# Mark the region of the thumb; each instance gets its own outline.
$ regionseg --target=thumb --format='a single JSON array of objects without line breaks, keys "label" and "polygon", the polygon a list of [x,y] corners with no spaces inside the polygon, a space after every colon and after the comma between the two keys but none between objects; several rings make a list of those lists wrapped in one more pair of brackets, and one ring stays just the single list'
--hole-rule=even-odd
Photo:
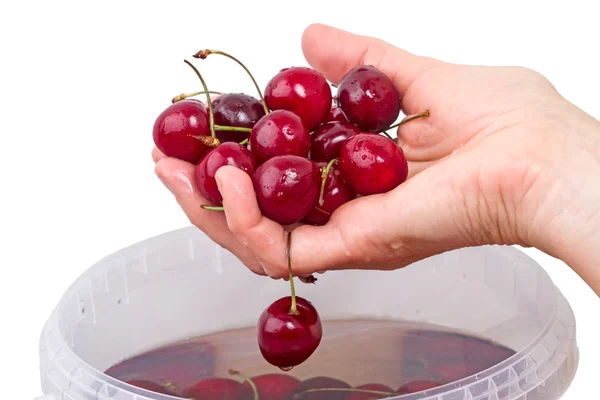
[{"label": "thumb", "polygon": [[380,70],[392,80],[400,93],[404,94],[414,79],[425,70],[444,63],[433,59],[417,56],[376,38],[358,35],[322,24],[313,24],[305,29],[302,38],[302,47],[305,58],[312,67],[319,71],[329,80],[334,83],[338,83],[349,70],[360,65],[371,65]]}]

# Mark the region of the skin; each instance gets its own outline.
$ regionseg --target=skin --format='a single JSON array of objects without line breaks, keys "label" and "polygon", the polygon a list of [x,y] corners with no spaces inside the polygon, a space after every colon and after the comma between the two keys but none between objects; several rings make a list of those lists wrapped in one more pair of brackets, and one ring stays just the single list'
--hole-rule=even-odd
[{"label": "skin", "polygon": [[[409,161],[410,179],[389,193],[361,198],[339,207],[325,227],[299,226],[293,232],[292,254],[294,274],[303,275],[333,269],[396,269],[432,255],[458,248],[488,244],[518,245],[537,248],[567,263],[600,295],[600,180],[600,122],[563,98],[546,78],[534,71],[520,67],[491,67],[458,65],[414,55],[379,40],[317,24],[307,27],[302,38],[302,46],[307,62],[333,83],[338,83],[346,72],[357,65],[374,65],[390,77],[402,96],[403,111],[408,115],[430,110],[431,116],[399,127],[398,140]],[[222,167],[215,176],[224,199],[225,214],[202,210],[198,205],[206,203],[193,184],[193,165],[164,156],[154,149],[155,173],[172,193],[190,220],[216,242],[234,253],[255,273],[280,278],[287,276],[285,228],[262,216],[257,206],[251,180],[245,173],[231,167]]]}]

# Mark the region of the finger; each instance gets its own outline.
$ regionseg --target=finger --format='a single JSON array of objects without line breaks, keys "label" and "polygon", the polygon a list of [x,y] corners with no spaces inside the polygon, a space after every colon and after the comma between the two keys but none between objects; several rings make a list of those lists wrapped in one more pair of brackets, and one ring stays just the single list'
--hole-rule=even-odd
[{"label": "finger", "polygon": [[403,150],[408,160],[421,162],[436,161],[449,154],[453,148],[453,141],[448,140],[446,132],[436,127],[443,125],[439,121],[439,115],[433,114],[425,118],[416,119],[398,127],[397,134],[397,143]]},{"label": "finger", "polygon": [[413,80],[424,71],[442,63],[436,60],[415,55],[375,38],[358,35],[322,24],[313,24],[306,28],[302,37],[302,47],[304,55],[309,64],[322,73],[329,80],[334,83],[338,83],[349,70],[360,65],[371,65],[379,69],[391,79],[401,94],[405,93]]},{"label": "finger", "polygon": [[[287,239],[285,230],[281,225],[262,215],[257,202],[255,192],[250,177],[244,172],[236,168],[225,166],[218,170],[216,177],[223,199],[223,203],[229,228],[235,234],[239,241],[245,245],[260,258],[267,275],[274,277],[286,277],[288,273],[286,253]],[[343,245],[343,241],[335,227],[331,224],[323,227],[313,227],[302,225],[293,230],[292,251],[292,264],[294,275],[305,276],[327,268],[338,263],[345,262],[347,257],[347,253]]]},{"label": "finger", "polygon": [[152,158],[155,164],[162,159],[166,157],[166,155],[156,147],[154,147],[152,151]]},{"label": "finger", "polygon": [[195,168],[193,164],[173,158],[163,158],[155,165],[155,173],[172,194],[192,224],[201,230],[214,241],[234,254],[255,273],[264,275],[264,271],[259,261],[247,247],[242,245],[228,229],[225,215],[223,212],[203,210],[200,205],[211,204],[200,194],[194,181]]}]

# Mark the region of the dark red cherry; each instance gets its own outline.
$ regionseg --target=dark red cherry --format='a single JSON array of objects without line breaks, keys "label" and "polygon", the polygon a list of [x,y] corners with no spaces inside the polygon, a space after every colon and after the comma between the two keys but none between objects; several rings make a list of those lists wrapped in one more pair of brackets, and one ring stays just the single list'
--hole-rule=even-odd
[{"label": "dark red cherry", "polygon": [[[338,166],[334,164],[331,167],[325,185],[323,200],[323,205],[316,204],[303,220],[314,225],[325,225],[329,220],[334,211],[342,205],[356,198],[356,194],[350,189],[342,178]],[[327,164],[323,162],[317,162],[317,167],[321,168],[326,166]]]},{"label": "dark red cherry", "polygon": [[204,136],[210,136],[209,120],[207,107],[200,101],[193,99],[187,99],[171,105],[161,113],[155,121],[153,128],[153,139],[157,148],[169,157],[173,157],[196,164],[208,151],[210,148],[201,142],[197,137]]},{"label": "dark red cherry", "polygon": [[187,388],[182,393],[182,397],[187,399],[204,400],[251,400],[253,396],[252,390],[250,390],[240,382],[231,379],[223,378],[211,378],[202,380]]},{"label": "dark red cherry", "polygon": [[[214,123],[217,125],[237,127],[252,128],[265,114],[264,108],[259,100],[249,95],[241,93],[232,93],[219,96],[212,101],[214,118]],[[239,143],[248,138],[250,133],[233,131],[217,131],[216,136],[222,143],[234,141]]]},{"label": "dark red cherry", "polygon": [[264,117],[253,127],[249,140],[250,148],[256,159],[260,165],[272,157],[284,155],[294,155],[302,157],[308,157],[311,145],[311,138],[309,132],[303,124],[299,116],[290,111],[284,110],[277,110],[270,113]]},{"label": "dark red cherry", "polygon": [[343,111],[346,117],[364,131],[374,132],[383,130],[393,124],[398,117],[401,109],[401,100],[399,94],[390,78],[373,66],[361,66],[353,69],[346,74],[338,85],[337,94],[338,105]]},{"label": "dark red cherry", "polygon": [[149,380],[129,380],[125,383],[144,389],[163,394],[173,396],[177,396],[173,391],[169,390],[164,386]]},{"label": "dark red cherry", "polygon": [[331,109],[328,117],[326,121],[326,122],[343,121],[348,121],[342,110],[342,109],[337,106],[333,105]]},{"label": "dark red cherry", "polygon": [[306,361],[314,352],[320,343],[322,336],[322,326],[318,313],[312,304],[303,298],[296,296],[296,313],[291,312],[292,298],[288,296],[275,301],[260,315],[258,323],[258,343],[261,353],[267,362],[284,370],[288,370]]},{"label": "dark red cherry", "polygon": [[[353,391],[349,393],[345,400],[370,400],[381,399],[387,397],[391,397],[394,393],[393,389],[385,385],[381,384],[374,384],[373,383],[369,384],[361,385],[356,387],[357,391]],[[372,393],[362,392],[358,390],[372,391],[381,393]]]},{"label": "dark red cherry", "polygon": [[[291,399],[293,395],[301,384],[300,380],[290,375],[280,374],[267,374],[258,376],[251,378],[256,387],[259,395],[259,400],[278,400]],[[244,385],[248,387],[249,390],[252,390],[248,382],[244,382]]]},{"label": "dark red cherry", "polygon": [[195,178],[196,184],[201,194],[207,199],[213,203],[218,205],[222,205],[222,197],[217,187],[215,176],[218,169],[223,166],[227,165],[236,167],[246,172],[251,177],[254,173],[256,168],[256,164],[252,153],[245,147],[237,143],[230,142],[219,145],[208,153],[195,168]]},{"label": "dark red cherry", "polygon": [[314,161],[320,161],[329,162],[338,156],[342,144],[349,138],[357,134],[361,133],[360,129],[355,125],[348,122],[338,121],[336,122],[329,122],[322,125],[313,132],[312,137],[312,142],[310,154],[310,158]]},{"label": "dark red cherry", "polygon": [[294,398],[297,400],[345,400],[350,393],[349,391],[344,390],[340,391],[332,390],[315,390],[318,389],[351,389],[351,386],[345,382],[340,380],[328,377],[315,377],[304,381],[297,390]]},{"label": "dark red cherry", "polygon": [[290,225],[298,222],[305,217],[318,201],[320,191],[321,179],[320,171],[316,164],[308,159],[292,155],[276,156],[268,160],[257,169],[252,177],[254,187],[259,207],[265,216],[283,225]]},{"label": "dark red cherry", "polygon": [[403,152],[392,140],[380,135],[361,133],[349,139],[342,145],[338,160],[341,173],[348,186],[357,193],[364,196],[368,195],[388,192],[407,180],[408,172],[408,164]]},{"label": "dark red cherry", "polygon": [[405,394],[414,393],[434,388],[443,385],[439,382],[428,380],[416,380],[407,383],[399,388],[396,392],[400,394]]},{"label": "dark red cherry", "polygon": [[305,67],[293,67],[281,70],[278,74],[273,77],[267,85],[265,90],[264,97],[268,108],[272,110],[288,110],[293,112],[301,118],[310,133],[327,119],[331,109],[332,99],[332,95],[330,86],[322,74],[313,69]]}]

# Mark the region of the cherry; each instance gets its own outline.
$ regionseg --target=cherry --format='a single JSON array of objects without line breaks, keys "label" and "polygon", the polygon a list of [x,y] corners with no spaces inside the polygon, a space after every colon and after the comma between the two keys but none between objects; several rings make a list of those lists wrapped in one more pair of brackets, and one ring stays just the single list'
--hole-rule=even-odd
[{"label": "cherry", "polygon": [[392,140],[380,135],[362,133],[350,138],[342,145],[339,156],[339,167],[342,175],[350,188],[360,195],[368,195],[388,192],[407,180],[408,172],[408,164],[403,152]]},{"label": "cherry", "polygon": [[[297,390],[294,396],[294,400],[345,400],[350,393],[351,386],[345,382],[340,380],[328,377],[315,377],[304,381]],[[336,389],[344,389],[342,390],[334,390]]]},{"label": "cherry", "polygon": [[439,382],[428,380],[416,380],[407,383],[400,387],[397,391],[400,394],[405,394],[414,393],[434,388],[443,385]]},{"label": "cherry", "polygon": [[342,110],[342,109],[337,106],[333,105],[331,109],[328,117],[326,121],[326,122],[343,121],[348,121]]},{"label": "cherry", "polygon": [[226,378],[210,378],[208,379],[202,380],[187,388],[182,393],[182,397],[189,399],[202,400],[248,400],[253,398],[252,391],[248,387],[237,381]]},{"label": "cherry", "polygon": [[328,122],[322,125],[313,132],[312,137],[312,144],[310,154],[311,159],[314,161],[320,161],[329,162],[338,156],[342,144],[349,138],[361,133],[360,129],[355,125],[348,122],[339,121],[335,122]]},{"label": "cherry", "polygon": [[249,140],[249,146],[259,164],[261,164],[273,157],[283,155],[294,155],[302,157],[307,157],[309,153],[311,145],[311,138],[309,133],[303,124],[299,116],[290,111],[284,110],[278,110],[270,113],[258,121],[252,130]]},{"label": "cherry", "polygon": [[164,386],[149,380],[129,380],[125,382],[127,383],[140,388],[159,393],[172,396],[178,396],[174,392],[168,389]]},{"label": "cherry", "polygon": [[265,216],[283,225],[290,225],[298,222],[308,214],[318,201],[321,182],[320,170],[315,163],[305,158],[293,155],[284,155],[272,158],[257,168],[252,178],[259,208]]},{"label": "cherry", "polygon": [[321,341],[322,335],[322,327],[319,314],[310,302],[303,298],[296,296],[291,263],[291,232],[287,233],[287,258],[291,296],[278,299],[260,314],[258,325],[258,343],[261,353],[266,361],[284,371],[288,371],[307,360],[317,348]]},{"label": "cherry", "polygon": [[283,69],[268,82],[265,91],[265,97],[266,105],[272,110],[288,110],[293,112],[299,116],[309,131],[311,132],[327,119],[331,109],[332,99],[332,94],[330,86],[324,76],[316,70],[305,67],[293,67]]},{"label": "cherry", "polygon": [[[251,96],[241,93],[230,93],[218,97],[212,101],[215,124],[236,127],[252,128],[265,114],[262,103],[257,99]],[[241,142],[248,138],[250,133],[231,130],[223,130],[216,133],[216,137],[222,142]]]},{"label": "cherry", "polygon": [[[338,166],[334,164],[329,167],[326,179],[323,194],[323,204],[316,204],[303,220],[314,225],[325,225],[329,220],[334,211],[342,205],[356,198],[356,194],[350,189],[342,178]],[[327,164],[323,162],[316,162],[317,166],[321,168],[327,168]]]},{"label": "cherry", "polygon": [[222,205],[222,197],[217,187],[215,176],[218,169],[224,165],[234,166],[246,172],[249,176],[253,175],[256,168],[256,164],[251,152],[243,146],[237,143],[232,142],[228,142],[220,145],[209,152],[197,165],[195,169],[195,178],[196,184],[201,194],[207,199],[215,204]]},{"label": "cherry", "polygon": [[158,149],[163,152],[166,156],[180,159],[195,164],[211,149],[198,138],[210,136],[209,123],[209,117],[207,107],[200,101],[193,99],[187,99],[171,105],[158,116],[154,124],[153,131],[153,140]]},{"label": "cherry", "polygon": [[[289,375],[281,374],[266,374],[251,378],[258,392],[260,400],[275,400],[290,399],[302,382],[296,378]],[[244,385],[250,390],[252,389],[249,383],[245,381]]]},{"label": "cherry", "polygon": [[349,392],[345,400],[370,400],[381,399],[386,397],[390,397],[394,395],[394,391],[389,387],[382,384],[377,384],[371,383],[369,384],[361,385],[355,388],[357,390]]},{"label": "cherry", "polygon": [[379,70],[372,66],[360,66],[349,71],[342,79],[338,86],[337,95],[338,105],[349,120],[359,126],[363,131],[376,132],[388,127],[398,118],[401,108],[400,96],[391,79]]}]

